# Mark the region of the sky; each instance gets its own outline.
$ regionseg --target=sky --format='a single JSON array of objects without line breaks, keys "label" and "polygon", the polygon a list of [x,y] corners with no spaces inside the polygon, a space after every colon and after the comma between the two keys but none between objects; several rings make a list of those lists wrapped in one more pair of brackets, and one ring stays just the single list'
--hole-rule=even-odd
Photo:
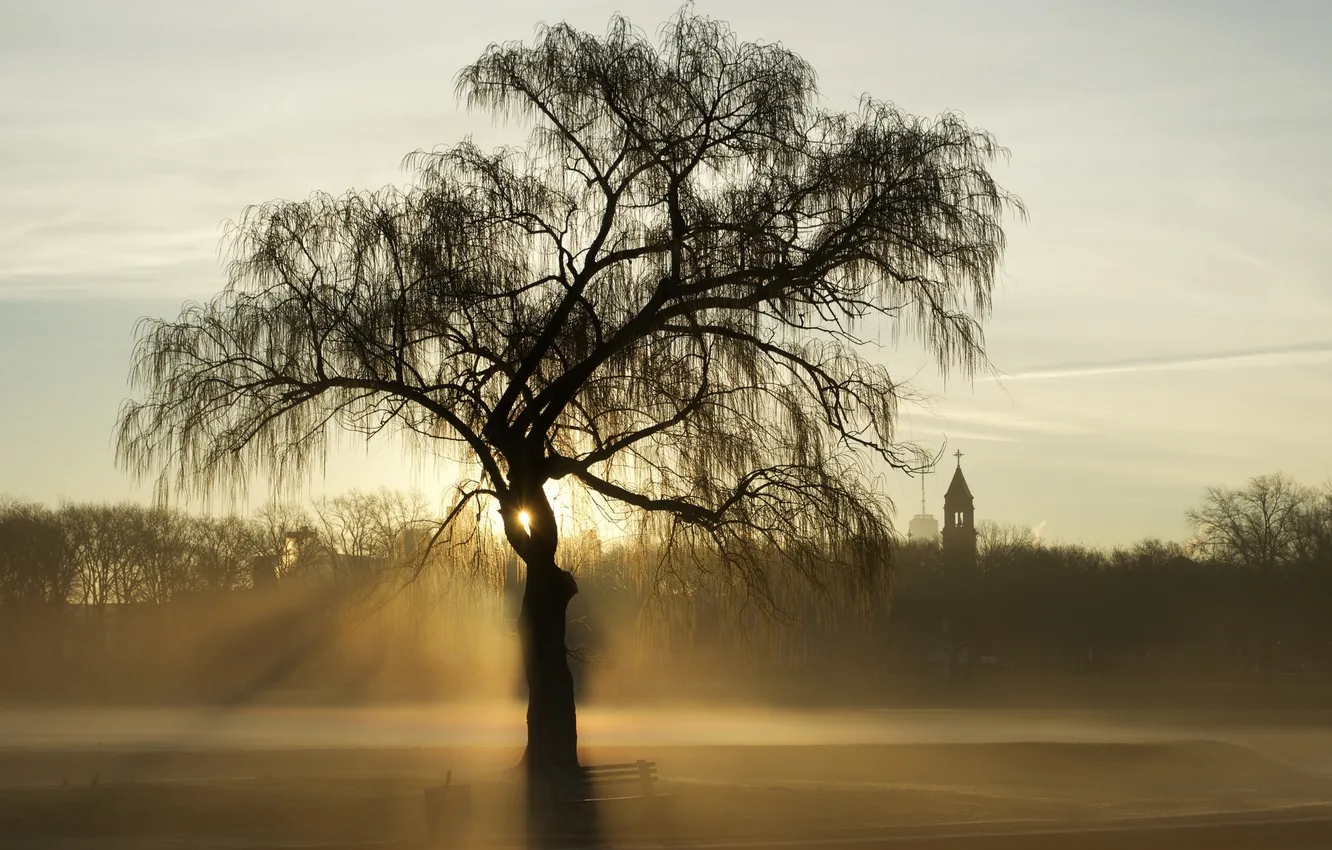
[{"label": "sky", "polygon": [[[943,382],[928,372],[914,377],[930,401],[903,409],[902,437],[960,452],[980,519],[1038,527],[1045,538],[1103,544],[1188,536],[1184,514],[1210,486],[1240,486],[1250,476],[1281,470],[1313,485],[1332,478],[1332,160],[1325,154],[1332,131],[1332,5],[1322,0],[1115,2],[960,0],[948,3],[747,0],[699,1],[696,11],[727,20],[744,39],[783,42],[815,66],[825,106],[848,107],[864,92],[924,115],[956,109],[1012,151],[995,175],[1030,208],[1030,220],[1009,222],[1010,245],[986,340],[998,376]],[[43,501],[145,499],[150,489],[115,468],[111,437],[138,317],[174,315],[184,300],[208,298],[224,281],[217,250],[223,221],[264,200],[404,182],[403,155],[472,136],[485,146],[507,139],[487,116],[467,113],[453,96],[453,75],[491,42],[530,38],[536,22],[564,20],[599,33],[616,10],[650,31],[677,9],[676,2],[237,0],[224,4],[186,0],[0,0],[0,494]],[[450,471],[431,461],[405,460],[399,446],[348,443],[302,494],[393,486],[442,494]],[[902,528],[919,507],[919,481],[886,474]],[[928,507],[936,516],[955,461],[950,456],[926,482]],[[910,353],[885,347],[881,357],[903,377],[917,372]]]}]

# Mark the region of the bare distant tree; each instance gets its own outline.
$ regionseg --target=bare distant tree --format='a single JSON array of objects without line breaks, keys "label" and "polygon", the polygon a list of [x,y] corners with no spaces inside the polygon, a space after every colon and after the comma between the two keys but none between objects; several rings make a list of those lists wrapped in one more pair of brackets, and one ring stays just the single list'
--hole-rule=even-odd
[{"label": "bare distant tree", "polygon": [[1307,568],[1325,569],[1332,564],[1332,483],[1326,483],[1319,488],[1308,490],[1307,499],[1300,513],[1295,545],[1294,560]]},{"label": "bare distant tree", "polygon": [[497,503],[507,539],[527,566],[520,625],[529,693],[527,765],[541,775],[577,765],[574,695],[565,646],[566,609],[577,585],[557,561],[558,532],[543,484],[566,478],[637,514],[678,553],[702,547],[760,596],[770,571],[788,569],[813,578],[880,572],[892,533],[889,502],[874,485],[876,467],[917,468],[929,458],[894,434],[899,386],[860,335],[913,333],[943,368],[967,375],[985,364],[981,327],[1004,246],[1003,215],[1018,205],[987,170],[1004,151],[953,113],[923,120],[870,97],[849,114],[819,107],[813,68],[781,44],[741,42],[727,26],[684,10],[664,25],[656,43],[618,16],[600,38],[563,24],[541,28],[533,44],[494,44],[458,75],[458,91],[469,107],[530,126],[529,145],[487,153],[469,143],[411,156],[412,187],[270,203],[249,209],[229,232],[230,282],[212,302],[186,306],[177,320],[143,324],[131,374],[142,395],[121,409],[118,456],[135,471],[168,474],[175,486],[243,485],[256,472],[284,479],[317,464],[338,427],[370,435],[391,430],[470,465],[444,526],[477,504]]},{"label": "bare distant tree", "polygon": [[252,581],[250,567],[253,558],[260,555],[259,528],[257,523],[234,516],[193,518],[190,535],[196,584],[202,589],[215,590],[228,590],[246,586]]},{"label": "bare distant tree", "polygon": [[1008,523],[1003,524],[992,521],[982,521],[977,528],[977,544],[978,554],[983,562],[988,559],[1005,559],[1015,554],[1039,547],[1042,542],[1031,527],[1018,524]]},{"label": "bare distant tree", "polygon": [[194,519],[182,513],[162,508],[146,508],[130,507],[133,553],[133,567],[139,574],[138,591],[133,601],[166,603],[179,592],[198,589],[198,575],[195,565],[196,550],[193,544]]},{"label": "bare distant tree", "polygon": [[69,556],[67,541],[56,515],[41,505],[23,502],[0,502],[0,608],[38,603],[63,603],[68,601],[74,582],[74,572]]},{"label": "bare distant tree", "polygon": [[1276,571],[1290,566],[1299,552],[1308,509],[1313,500],[1312,492],[1284,474],[1255,476],[1241,489],[1209,488],[1202,507],[1188,513],[1200,551],[1209,558],[1232,563],[1249,571],[1259,579],[1254,601],[1257,605],[1259,620],[1258,667],[1265,676],[1270,676],[1274,670],[1273,623],[1269,607],[1270,579]]},{"label": "bare distant tree", "polygon": [[143,578],[138,561],[140,543],[136,526],[138,507],[130,504],[81,504],[62,505],[59,514],[75,570],[73,599],[85,605],[96,616],[100,616],[106,605],[133,601],[137,598]]},{"label": "bare distant tree", "polygon": [[434,522],[423,499],[418,495],[382,489],[371,493],[356,490],[315,502],[314,511],[318,529],[334,566],[349,566],[348,559],[361,564],[372,564],[378,572],[405,565],[407,535],[433,527]]},{"label": "bare distant tree", "polygon": [[1188,520],[1194,528],[1199,548],[1210,558],[1229,561],[1261,575],[1266,575],[1289,564],[1297,550],[1304,512],[1313,500],[1311,492],[1285,475],[1274,474],[1253,477],[1242,489],[1208,488],[1202,507],[1188,512]]},{"label": "bare distant tree", "polygon": [[308,572],[312,565],[320,561],[323,554],[323,543],[317,537],[314,517],[301,507],[283,501],[272,501],[258,511],[254,520],[255,538],[255,556],[273,564],[278,576],[300,575]]}]

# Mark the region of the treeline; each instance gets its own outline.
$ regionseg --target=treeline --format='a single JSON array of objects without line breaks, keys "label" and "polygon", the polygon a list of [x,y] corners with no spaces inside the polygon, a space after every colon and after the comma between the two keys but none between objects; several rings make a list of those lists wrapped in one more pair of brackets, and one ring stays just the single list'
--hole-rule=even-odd
[{"label": "treeline", "polygon": [[269,505],[252,517],[195,515],[182,511],[136,504],[66,504],[56,509],[17,500],[0,501],[0,609],[24,604],[69,603],[99,608],[111,604],[168,602],[178,594],[195,591],[224,591],[253,586],[259,576],[343,579],[371,560],[387,563],[403,555],[404,536],[427,529],[431,518],[419,498],[391,491],[355,492],[316,502],[309,510],[280,502]]},{"label": "treeline", "polygon": [[[879,581],[807,583],[802,576],[773,575],[762,589],[731,582],[721,564],[677,556],[635,538],[603,539],[590,529],[565,533],[560,559],[578,576],[580,591],[571,608],[569,638],[580,682],[604,694],[719,692],[784,683],[873,695],[910,680],[1071,672],[1205,678],[1328,674],[1332,662],[1332,488],[1306,488],[1282,476],[1263,476],[1236,490],[1212,489],[1188,516],[1195,533],[1184,542],[1149,541],[1113,549],[1043,542],[1027,528],[981,523],[975,566],[949,566],[936,542],[901,542]],[[495,532],[477,525],[438,547],[426,549],[437,520],[418,497],[385,491],[347,494],[301,509],[275,503],[252,517],[206,517],[146,506],[0,504],[0,693],[134,693],[210,699],[294,688],[312,695],[428,697],[510,695],[519,687],[514,626],[521,584],[521,568]]]},{"label": "treeline", "polygon": [[947,644],[953,673],[975,672],[980,658],[989,657],[995,666],[1031,670],[1071,670],[1199,676],[1273,674],[1322,675],[1332,670],[1332,489],[1306,487],[1281,474],[1256,477],[1239,489],[1208,489],[1201,504],[1186,516],[1194,534],[1184,542],[1149,541],[1112,549],[1042,542],[1027,528],[981,524],[978,537],[978,559],[974,569],[948,569],[937,545],[907,544],[899,553],[893,617],[887,628],[900,645]]},{"label": "treeline", "polygon": [[300,507],[275,502],[251,516],[201,516],[178,510],[132,504],[68,504],[55,508],[13,500],[0,502],[0,695],[139,698],[230,699],[263,691],[294,690],[315,694],[400,693],[431,697],[486,665],[494,650],[488,628],[501,619],[503,574],[494,553],[477,548],[434,552],[426,546],[436,522],[419,497],[391,491],[353,492]]}]

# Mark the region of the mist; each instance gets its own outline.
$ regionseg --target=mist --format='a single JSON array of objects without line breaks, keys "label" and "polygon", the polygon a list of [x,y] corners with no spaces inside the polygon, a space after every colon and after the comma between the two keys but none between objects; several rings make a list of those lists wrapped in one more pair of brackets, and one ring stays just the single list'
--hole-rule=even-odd
[{"label": "mist", "polygon": [[[707,564],[672,559],[639,539],[586,531],[565,538],[581,591],[570,609],[570,654],[579,700],[579,752],[587,765],[654,761],[666,809],[650,818],[634,801],[606,804],[599,823],[603,842],[845,841],[896,846],[1004,847],[1003,841],[1068,843],[1105,830],[1172,847],[1264,830],[1262,841],[1317,842],[1332,783],[1332,686],[1328,673],[1325,565],[1319,525],[1290,516],[1302,531],[1266,580],[1227,549],[1149,541],[1112,551],[1040,540],[1030,529],[981,524],[974,565],[954,563],[937,540],[902,541],[877,596],[860,584],[811,588],[799,575],[772,574],[763,595],[733,586]],[[430,844],[426,788],[467,788],[467,834],[440,840],[502,847],[521,840],[525,809],[512,776],[525,748],[525,688],[515,625],[523,571],[484,522],[446,546],[430,547],[418,530],[430,512],[411,494],[381,491],[338,495],[307,508],[276,502],[248,517],[216,517],[125,505],[7,503],[0,513],[0,547],[8,591],[0,733],[0,831],[32,846],[241,846]],[[1271,478],[1252,486],[1286,488],[1311,518],[1321,517],[1322,492]],[[1194,514],[1239,498],[1244,491],[1217,491]]]},{"label": "mist", "polygon": [[1332,847],[1332,505],[1326,248],[1330,69],[1318,4],[1042,4],[687,3],[675,10],[602,4],[236,3],[206,10],[178,2],[46,0],[0,18],[0,386],[0,848],[435,849],[826,847],[1115,850]]}]

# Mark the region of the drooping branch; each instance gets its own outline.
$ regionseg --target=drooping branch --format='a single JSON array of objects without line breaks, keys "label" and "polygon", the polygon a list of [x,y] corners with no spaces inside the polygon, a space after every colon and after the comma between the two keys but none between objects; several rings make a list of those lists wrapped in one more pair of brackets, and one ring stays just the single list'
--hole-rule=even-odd
[{"label": "drooping branch", "polygon": [[982,329],[1005,244],[1003,217],[1023,209],[989,174],[1004,149],[953,113],[925,120],[871,98],[847,114],[819,109],[813,69],[783,45],[742,42],[727,26],[684,9],[652,40],[618,16],[600,37],[560,24],[541,28],[534,42],[493,45],[459,74],[456,88],[469,107],[526,124],[528,144],[486,153],[469,142],[408,157],[410,188],[266,204],[247,210],[228,232],[229,285],[215,300],[141,329],[132,378],[144,396],[121,409],[120,459],[140,472],[168,468],[182,482],[204,488],[260,470],[286,477],[317,465],[337,428],[369,436],[392,432],[472,465],[479,493],[506,504],[506,520],[550,478],[577,480],[599,497],[665,520],[656,531],[711,546],[751,582],[771,554],[803,571],[869,568],[875,545],[891,537],[890,504],[873,482],[877,471],[920,468],[930,456],[896,437],[898,406],[911,392],[861,339],[863,329],[917,338],[943,371],[969,376],[986,366]]}]

